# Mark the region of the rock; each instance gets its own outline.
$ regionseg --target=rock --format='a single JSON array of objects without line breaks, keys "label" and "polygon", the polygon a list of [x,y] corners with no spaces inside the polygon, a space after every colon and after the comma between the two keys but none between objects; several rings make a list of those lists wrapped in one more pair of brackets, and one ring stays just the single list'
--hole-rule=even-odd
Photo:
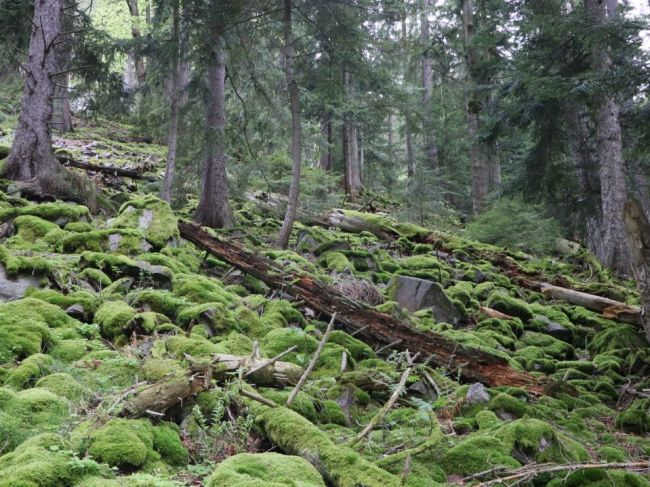
[{"label": "rock", "polygon": [[31,287],[40,287],[41,280],[35,276],[29,275],[20,276],[13,278],[8,277],[4,266],[0,265],[0,302],[10,301],[23,298],[27,289]]},{"label": "rock", "polygon": [[478,404],[487,403],[490,399],[490,395],[483,384],[478,382],[471,385],[466,395],[466,402],[469,404]]},{"label": "rock", "polygon": [[157,288],[162,289],[171,289],[173,275],[169,268],[159,265],[155,265],[142,261],[136,261],[136,267],[140,270],[139,274],[141,279],[145,279],[151,281],[156,284]]},{"label": "rock", "polygon": [[313,236],[309,230],[301,229],[298,233],[295,248],[296,252],[302,252],[313,253],[314,249],[318,247],[319,243]]},{"label": "rock", "polygon": [[70,306],[65,310],[68,315],[74,318],[81,320],[85,317],[86,311],[83,305],[82,305],[78,303]]},{"label": "rock", "polygon": [[395,276],[389,284],[392,294],[392,298],[402,307],[412,312],[431,307],[435,321],[448,323],[454,325],[458,324],[462,318],[460,313],[446,295],[440,285],[432,281],[406,276]]},{"label": "rock", "polygon": [[108,239],[109,245],[109,250],[113,252],[117,251],[119,247],[119,245],[122,239],[122,235],[117,233],[115,234],[110,234]]},{"label": "rock", "polygon": [[550,322],[546,328],[545,333],[555,338],[565,342],[571,344],[573,340],[573,335],[572,331],[566,328],[560,324],[555,322]]}]

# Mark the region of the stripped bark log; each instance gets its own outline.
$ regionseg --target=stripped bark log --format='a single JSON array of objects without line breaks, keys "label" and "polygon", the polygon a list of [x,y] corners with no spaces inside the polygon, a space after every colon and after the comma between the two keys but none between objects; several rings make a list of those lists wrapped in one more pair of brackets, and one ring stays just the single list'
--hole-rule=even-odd
[{"label": "stripped bark log", "polygon": [[212,357],[214,366],[213,375],[215,379],[224,379],[241,369],[253,372],[246,376],[249,381],[259,386],[283,387],[287,385],[293,385],[298,382],[303,373],[303,369],[299,366],[286,362],[276,361],[270,364],[266,359],[262,359],[224,354],[219,354]]},{"label": "stripped bark log", "polygon": [[358,337],[367,343],[380,347],[402,340],[394,347],[420,353],[420,360],[429,361],[448,368],[458,370],[468,379],[480,381],[492,386],[505,385],[518,386],[537,393],[543,393],[543,384],[529,373],[517,371],[510,366],[506,358],[481,349],[463,345],[441,334],[419,330],[392,316],[383,313],[347,297],[309,275],[292,273],[279,267],[272,261],[248,251],[236,244],[211,236],[198,225],[187,222],[179,222],[179,229],[182,237],[231,265],[261,280],[272,287],[281,289],[303,300],[313,308],[328,316],[337,313],[337,319],[346,331],[353,332],[359,330]]}]

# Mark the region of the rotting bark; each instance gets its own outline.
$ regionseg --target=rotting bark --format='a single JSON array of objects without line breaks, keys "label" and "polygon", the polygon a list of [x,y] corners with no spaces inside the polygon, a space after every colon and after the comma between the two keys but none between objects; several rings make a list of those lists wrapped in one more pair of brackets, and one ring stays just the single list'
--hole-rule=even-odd
[{"label": "rotting bark", "polygon": [[625,203],[624,212],[624,221],[630,249],[633,270],[636,281],[641,303],[641,308],[639,314],[639,319],[645,331],[646,339],[650,345],[650,225],[640,202],[636,200],[631,200]]},{"label": "rotting bark", "polygon": [[182,237],[231,265],[261,280],[270,286],[292,294],[323,314],[330,316],[337,312],[337,319],[348,332],[360,331],[355,336],[365,342],[379,347],[394,344],[394,348],[420,354],[418,359],[432,362],[453,370],[459,370],[466,378],[483,382],[491,386],[508,385],[522,387],[532,392],[543,393],[543,384],[528,373],[517,371],[510,367],[506,359],[483,350],[463,345],[441,334],[421,331],[392,316],[381,313],[366,305],[348,298],[333,288],[322,283],[309,275],[289,273],[270,260],[248,251],[236,244],[211,236],[198,225],[187,222],[179,222],[179,228]]}]

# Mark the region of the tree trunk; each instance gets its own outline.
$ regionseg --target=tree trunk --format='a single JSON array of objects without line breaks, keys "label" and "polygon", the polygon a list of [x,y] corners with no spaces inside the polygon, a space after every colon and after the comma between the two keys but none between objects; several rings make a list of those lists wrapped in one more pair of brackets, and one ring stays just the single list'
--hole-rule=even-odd
[{"label": "tree trunk", "polygon": [[432,109],[431,105],[433,85],[433,76],[432,61],[430,45],[430,25],[428,17],[431,0],[425,0],[420,16],[421,30],[421,34],[420,38],[423,50],[422,57],[422,81],[423,93],[422,98],[423,120],[423,129],[426,158],[431,169],[436,170],[438,167],[438,152],[435,141],[432,124]]},{"label": "tree trunk", "polygon": [[633,273],[637,284],[641,305],[640,320],[645,332],[646,339],[650,345],[650,224],[644,211],[641,204],[636,200],[631,200],[625,203],[624,212],[624,221],[629,244]]},{"label": "tree trunk", "polygon": [[295,218],[298,205],[300,186],[301,162],[301,117],[298,88],[294,75],[294,66],[295,50],[293,42],[292,25],[292,11],[291,0],[284,0],[284,21],[285,65],[285,73],[290,102],[292,126],[292,139],[291,143],[292,169],[288,203],[283,223],[278,238],[278,246],[285,249],[288,245]]},{"label": "tree trunk", "polygon": [[[139,41],[141,37],[139,13],[138,0],[126,0],[127,5],[131,16],[131,34],[134,41]],[[144,85],[145,79],[145,71],[144,60],[140,52],[140,48],[138,46],[133,50],[132,55],[138,86],[140,88]]]},{"label": "tree trunk", "polygon": [[[69,97],[69,72],[63,72],[70,68],[71,55],[73,38],[71,34],[65,34],[57,39],[56,54],[58,66],[57,71],[64,73],[54,78],[55,86],[54,91],[52,124],[54,129],[60,132],[71,132],[73,128]],[[65,32],[70,32],[74,30],[74,26],[71,17],[63,15],[62,21],[61,30]],[[72,15],[75,7],[75,0],[64,0],[64,7],[67,12]]]},{"label": "tree trunk", "polygon": [[474,44],[474,9],[473,0],[463,0],[463,6],[462,10],[465,54],[467,77],[471,87],[471,91],[467,104],[468,135],[470,140],[469,158],[471,167],[472,187],[472,209],[475,214],[479,213],[483,208],[489,185],[489,173],[485,159],[482,153],[479,137],[481,128],[480,121],[480,114],[482,107],[482,101],[477,95],[475,88],[477,81],[474,73],[478,62],[478,50]]},{"label": "tree trunk", "polygon": [[25,82],[19,119],[11,152],[6,161],[5,177],[17,180],[26,180],[34,178],[45,179],[60,169],[60,165],[54,156],[51,145],[51,131],[49,125],[53,110],[52,101],[55,86],[52,80],[56,75],[58,65],[55,45],[61,31],[61,21],[63,13],[64,0],[36,0],[34,4],[34,13],[30,40],[29,59],[26,68]]},{"label": "tree trunk", "polygon": [[[604,93],[598,103],[595,122],[596,128],[600,183],[601,183],[601,202],[603,253],[601,259],[604,264],[614,269],[618,274],[623,275],[629,271],[630,254],[623,223],[623,212],[626,196],[625,170],[622,150],[621,129],[619,119],[619,107],[614,93]],[[616,0],[585,0],[585,9],[590,20],[597,24],[606,24],[616,16]],[[608,77],[612,67],[609,47],[605,41],[593,49],[593,67],[604,78]]]},{"label": "tree trunk", "polygon": [[331,149],[332,141],[332,129],[331,114],[329,113],[324,114],[320,124],[322,146],[320,158],[320,166],[323,171],[332,171],[332,153]]},{"label": "tree trunk", "polygon": [[[407,168],[408,186],[412,187],[415,181],[416,169],[412,132],[412,119],[408,110],[404,113],[405,123],[404,127],[405,133],[406,156]],[[406,48],[407,36],[406,13],[402,16],[401,27],[401,40],[405,50],[404,54],[405,58],[404,81],[406,82],[409,78],[409,61]]]},{"label": "tree trunk", "polygon": [[196,221],[204,225],[218,228],[231,226],[233,222],[233,218],[228,199],[228,185],[226,169],[225,138],[225,77],[226,73],[225,56],[220,28],[213,26],[211,51],[212,61],[208,68],[207,78],[208,84],[206,111],[206,122],[205,155],[201,185],[201,196],[195,217]]},{"label": "tree trunk", "polygon": [[[355,201],[361,193],[361,183],[358,153],[357,132],[357,128],[354,121],[348,116],[344,122],[343,133],[344,160],[345,174],[345,188],[350,201]],[[350,72],[344,72],[344,86],[346,95],[350,100],[353,96],[353,81]]]},{"label": "tree trunk", "polygon": [[182,98],[181,87],[181,66],[180,59],[184,54],[184,50],[180,38],[180,1],[176,1],[173,7],[172,22],[172,40],[174,51],[173,53],[172,64],[170,94],[170,116],[167,141],[168,149],[166,161],[166,169],[160,196],[164,200],[168,202],[171,200],[171,195],[176,163],[177,152],[178,130]]}]

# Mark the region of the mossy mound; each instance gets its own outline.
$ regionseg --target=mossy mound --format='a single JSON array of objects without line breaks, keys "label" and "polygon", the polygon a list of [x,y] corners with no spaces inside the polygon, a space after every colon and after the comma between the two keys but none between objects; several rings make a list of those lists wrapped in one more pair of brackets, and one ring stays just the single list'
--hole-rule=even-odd
[{"label": "mossy mound", "polygon": [[152,195],[148,195],[140,198],[133,199],[123,204],[118,213],[118,215],[111,224],[111,228],[118,229],[136,229],[142,232],[147,240],[155,247],[159,249],[178,239],[178,234],[177,219],[170,207],[169,204]]},{"label": "mossy mound", "polygon": [[324,487],[325,483],[316,469],[308,462],[301,457],[272,453],[244,454],[234,455],[220,463],[205,484],[210,487]]}]

